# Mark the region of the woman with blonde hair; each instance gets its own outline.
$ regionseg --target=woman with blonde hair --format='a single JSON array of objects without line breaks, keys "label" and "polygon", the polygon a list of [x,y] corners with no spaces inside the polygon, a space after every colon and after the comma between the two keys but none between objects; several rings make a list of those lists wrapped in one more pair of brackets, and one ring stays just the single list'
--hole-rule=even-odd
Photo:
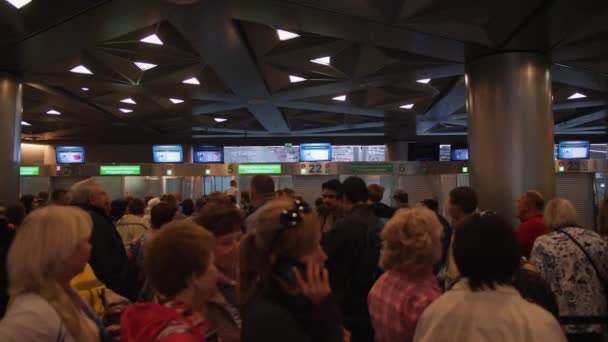
[{"label": "woman with blonde hair", "polygon": [[83,271],[91,252],[90,240],[92,228],[90,216],[83,210],[73,207],[51,205],[32,212],[25,219],[17,234],[8,254],[9,293],[12,299],[5,317],[0,323],[0,341],[6,342],[49,341],[79,342],[84,341],[100,341],[103,335],[95,313],[86,305],[70,285],[70,280]]},{"label": "woman with blonde hair", "polygon": [[541,276],[548,283],[556,297],[560,319],[564,330],[567,334],[569,341],[603,341],[602,334],[606,332],[606,322],[608,318],[608,311],[606,294],[608,283],[608,244],[599,234],[591,230],[582,228],[576,224],[577,215],[574,206],[567,200],[563,198],[555,198],[546,204],[544,212],[544,222],[551,232],[536,239],[531,254],[531,261],[539,271]]},{"label": "woman with blonde hair", "polygon": [[441,238],[442,226],[434,212],[426,208],[402,209],[397,212],[384,228],[381,235],[383,242],[380,261],[380,267],[386,271],[377,281],[372,288],[368,297],[369,310],[377,342],[406,341],[412,341],[418,319],[426,307],[442,294],[438,282],[433,273],[433,267],[441,259]]},{"label": "woman with blonde hair", "polygon": [[344,341],[337,305],[330,298],[331,290],[329,285],[328,272],[323,265],[327,257],[320,246],[321,232],[319,222],[308,206],[301,201],[282,200],[271,201],[259,209],[254,222],[257,229],[242,240],[240,250],[240,275],[239,292],[243,318],[242,342],[303,341]]}]

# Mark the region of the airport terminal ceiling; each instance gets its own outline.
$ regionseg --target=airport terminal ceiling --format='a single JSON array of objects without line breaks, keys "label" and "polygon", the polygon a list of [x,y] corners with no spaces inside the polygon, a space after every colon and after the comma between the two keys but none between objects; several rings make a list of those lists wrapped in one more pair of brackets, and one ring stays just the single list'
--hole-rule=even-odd
[{"label": "airport terminal ceiling", "polygon": [[319,141],[352,144],[384,143],[397,140],[454,142],[466,140],[467,116],[465,105],[464,62],[480,56],[507,51],[538,51],[550,57],[556,134],[570,138],[605,141],[608,123],[608,1],[475,0],[311,0],[307,1],[235,0],[33,0],[19,9],[16,0],[0,0],[0,70],[18,76],[24,83],[22,137],[24,141],[96,143],[184,143],[204,141],[231,144],[275,144]]}]

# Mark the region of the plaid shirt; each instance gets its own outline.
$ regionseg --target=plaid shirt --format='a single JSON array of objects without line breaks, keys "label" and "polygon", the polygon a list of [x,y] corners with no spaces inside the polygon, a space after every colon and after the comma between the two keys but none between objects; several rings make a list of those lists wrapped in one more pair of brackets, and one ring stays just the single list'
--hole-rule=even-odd
[{"label": "plaid shirt", "polygon": [[376,342],[412,341],[418,320],[427,306],[431,304],[441,293],[437,280],[433,275],[419,279],[410,278],[406,273],[393,270],[384,273],[374,285],[368,296],[369,310],[375,332]]}]

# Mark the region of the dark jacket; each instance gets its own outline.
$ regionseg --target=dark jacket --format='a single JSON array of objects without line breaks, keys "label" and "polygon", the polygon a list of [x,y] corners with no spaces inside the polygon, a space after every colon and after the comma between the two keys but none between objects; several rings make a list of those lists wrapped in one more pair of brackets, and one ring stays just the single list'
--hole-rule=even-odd
[{"label": "dark jacket", "polygon": [[439,221],[443,227],[442,240],[442,257],[438,264],[434,267],[434,273],[437,275],[440,271],[446,264],[447,262],[450,244],[452,236],[452,229],[448,221],[440,214],[436,214]]},{"label": "dark jacket", "polygon": [[357,335],[360,328],[360,334],[366,337],[360,340],[367,340],[372,333],[367,304],[367,296],[371,288],[381,273],[378,264],[381,246],[380,235],[382,225],[369,206],[365,204],[360,204],[353,207],[352,211],[338,221],[335,228],[324,236],[322,243],[324,249],[328,256],[327,266],[329,271],[332,289],[344,317],[345,325],[353,334],[353,341],[359,340]]},{"label": "dark jacket", "polygon": [[123,243],[110,217],[105,214],[104,209],[86,205],[88,206],[80,206],[90,214],[93,224],[91,239],[92,250],[89,262],[97,278],[109,288],[119,294],[133,301],[136,299],[136,283],[135,272],[132,271]]},{"label": "dark jacket", "polygon": [[390,219],[395,214],[396,210],[393,208],[381,202],[379,202],[372,205],[372,209],[376,217],[379,218]]},{"label": "dark jacket", "polygon": [[260,290],[258,294],[242,309],[243,326],[241,342],[343,342],[343,334],[339,311],[331,297],[319,306],[315,305],[303,297],[288,295],[278,284],[271,284],[268,288]]},{"label": "dark jacket", "polygon": [[15,236],[15,230],[8,228],[7,220],[0,220],[0,318],[3,317],[7,308],[9,300],[8,291],[8,283],[7,258],[9,249]]}]

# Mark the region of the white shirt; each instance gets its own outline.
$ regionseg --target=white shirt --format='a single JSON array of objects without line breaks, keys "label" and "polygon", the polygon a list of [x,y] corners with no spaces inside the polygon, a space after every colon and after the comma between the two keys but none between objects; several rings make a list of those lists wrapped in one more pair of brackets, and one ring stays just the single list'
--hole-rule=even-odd
[{"label": "white shirt", "polygon": [[[0,323],[0,341],[5,342],[42,342],[49,341],[76,342],[69,332],[67,328],[63,323],[53,307],[43,298],[36,294],[26,294],[17,297],[9,306],[8,310]],[[81,318],[84,324],[88,325],[93,329],[98,329],[96,323],[87,317],[83,312]]]},{"label": "white shirt", "polygon": [[496,290],[489,290],[473,292],[468,288],[468,280],[464,279],[455,284],[452,289],[440,297],[427,308],[419,320],[414,338],[414,342],[460,342],[464,341],[471,342],[485,341],[492,342],[539,342],[543,341],[560,342],[567,342],[564,334],[556,319],[548,312],[536,305],[528,302],[522,298],[515,288],[508,286],[497,286]]},{"label": "white shirt", "polygon": [[239,189],[235,187],[231,186],[225,190],[225,194],[229,196],[231,196],[238,197]]}]

